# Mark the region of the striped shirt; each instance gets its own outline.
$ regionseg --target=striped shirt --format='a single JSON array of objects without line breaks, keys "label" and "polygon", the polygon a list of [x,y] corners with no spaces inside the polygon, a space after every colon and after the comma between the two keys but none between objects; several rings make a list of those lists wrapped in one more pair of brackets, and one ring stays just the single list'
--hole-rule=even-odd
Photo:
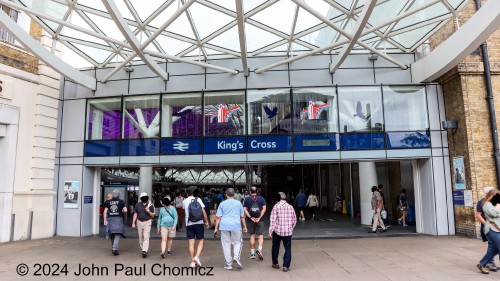
[{"label": "striped shirt", "polygon": [[297,221],[295,212],[293,207],[284,200],[280,200],[273,208],[271,212],[270,221],[269,233],[275,232],[281,236],[292,236],[293,232],[293,228],[295,227]]}]

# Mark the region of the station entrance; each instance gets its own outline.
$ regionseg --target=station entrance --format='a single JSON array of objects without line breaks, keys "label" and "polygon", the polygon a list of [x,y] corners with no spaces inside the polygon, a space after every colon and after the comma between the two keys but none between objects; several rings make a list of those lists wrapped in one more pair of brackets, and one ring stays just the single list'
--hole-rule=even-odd
[{"label": "station entrance", "polygon": [[[385,162],[372,162],[372,172],[366,172],[362,162],[332,163],[308,163],[288,165],[278,164],[271,164],[222,167],[218,166],[192,167],[153,167],[150,198],[157,207],[161,207],[158,199],[168,195],[173,198],[179,195],[185,197],[187,188],[194,185],[200,189],[202,197],[208,202],[211,198],[211,191],[219,191],[223,194],[226,188],[233,187],[244,196],[251,186],[257,186],[260,195],[264,197],[268,204],[268,212],[264,221],[268,224],[268,216],[274,203],[277,192],[285,192],[289,203],[296,206],[297,193],[303,192],[307,197],[314,193],[318,200],[318,207],[313,211],[316,215],[313,220],[311,208],[305,208],[305,221],[298,221],[294,236],[306,238],[317,237],[333,237],[346,238],[360,236],[367,237],[371,222],[371,189],[373,185],[381,185],[385,208],[388,215],[384,221],[391,229],[382,235],[410,235],[416,233],[415,192],[413,174],[414,167],[412,161],[387,161]],[[113,188],[119,190],[129,209],[127,220],[130,227],[133,214],[133,207],[138,201],[138,195],[142,189],[140,185],[140,167],[102,167],[101,172],[101,205]],[[397,205],[398,197],[402,189],[405,189],[408,206],[405,219],[408,226],[404,226],[397,221],[402,216]],[[376,176],[376,181],[371,185],[366,186],[366,178]],[[130,228],[126,234],[132,237],[137,234],[136,230]],[[100,218],[100,235],[104,236],[104,229]],[[152,236],[156,236],[156,231],[151,231]]]}]

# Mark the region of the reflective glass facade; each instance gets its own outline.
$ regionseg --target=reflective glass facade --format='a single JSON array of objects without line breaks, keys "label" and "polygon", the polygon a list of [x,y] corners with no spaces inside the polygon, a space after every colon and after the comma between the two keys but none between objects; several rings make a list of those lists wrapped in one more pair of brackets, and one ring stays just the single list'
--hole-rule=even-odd
[{"label": "reflective glass facade", "polygon": [[307,151],[372,150],[399,148],[430,148],[430,137],[425,90],[423,86],[340,86],[334,87],[269,89],[265,90],[227,91],[147,95],[94,99],[87,101],[86,156],[120,156],[194,154],[242,153]]}]

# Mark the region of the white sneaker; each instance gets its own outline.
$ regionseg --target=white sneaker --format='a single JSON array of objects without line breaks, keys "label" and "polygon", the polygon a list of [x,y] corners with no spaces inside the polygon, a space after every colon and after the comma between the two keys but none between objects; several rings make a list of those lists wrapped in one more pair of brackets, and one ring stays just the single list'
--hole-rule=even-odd
[{"label": "white sneaker", "polygon": [[193,262],[191,262],[189,267],[192,268],[196,268],[196,264],[193,260]]},{"label": "white sneaker", "polygon": [[251,253],[250,258],[251,259],[256,259],[256,255],[253,253]]},{"label": "white sneaker", "polygon": [[233,264],[235,264],[238,269],[242,269],[243,267],[240,261],[236,259],[233,259]]},{"label": "white sneaker", "polygon": [[193,259],[193,262],[195,262],[195,265],[199,267],[201,267],[201,263],[199,257],[195,256]]},{"label": "white sneaker", "polygon": [[403,227],[407,227],[408,225],[407,224],[403,224]]},{"label": "white sneaker", "polygon": [[232,270],[233,268],[230,266],[224,266],[224,269],[228,270]]}]

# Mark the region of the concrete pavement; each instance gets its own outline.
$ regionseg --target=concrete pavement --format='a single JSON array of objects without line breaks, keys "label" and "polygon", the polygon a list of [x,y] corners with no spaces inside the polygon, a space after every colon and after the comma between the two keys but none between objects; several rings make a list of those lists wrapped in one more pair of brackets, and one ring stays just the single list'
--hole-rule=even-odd
[{"label": "concrete pavement", "polygon": [[[189,265],[190,260],[188,256],[186,240],[174,241],[173,255],[164,259],[160,258],[160,240],[152,240],[148,258],[141,257],[137,239],[123,239],[119,250],[120,256],[111,256],[110,241],[100,237],[77,238],[63,237],[0,244],[0,280],[142,280],[146,279],[167,280],[304,280],[368,280],[373,281],[384,280],[500,280],[500,273],[491,272],[487,275],[480,274],[475,265],[485,252],[486,246],[480,240],[451,236],[440,237],[434,236],[414,235],[416,236],[348,239],[296,240],[292,242],[293,252],[291,271],[287,273],[271,268],[270,250],[271,242],[267,239],[264,246],[264,261],[249,260],[248,240],[245,240],[242,255],[243,270],[234,269],[230,271],[223,269],[223,260],[220,241],[210,240],[206,242],[201,258],[203,271],[191,272],[181,268]],[[81,267],[86,268],[87,276],[77,275]],[[16,270],[24,274],[28,268],[26,276],[20,276]],[[280,262],[283,253],[281,248]],[[58,276],[52,276],[55,272]]]}]

